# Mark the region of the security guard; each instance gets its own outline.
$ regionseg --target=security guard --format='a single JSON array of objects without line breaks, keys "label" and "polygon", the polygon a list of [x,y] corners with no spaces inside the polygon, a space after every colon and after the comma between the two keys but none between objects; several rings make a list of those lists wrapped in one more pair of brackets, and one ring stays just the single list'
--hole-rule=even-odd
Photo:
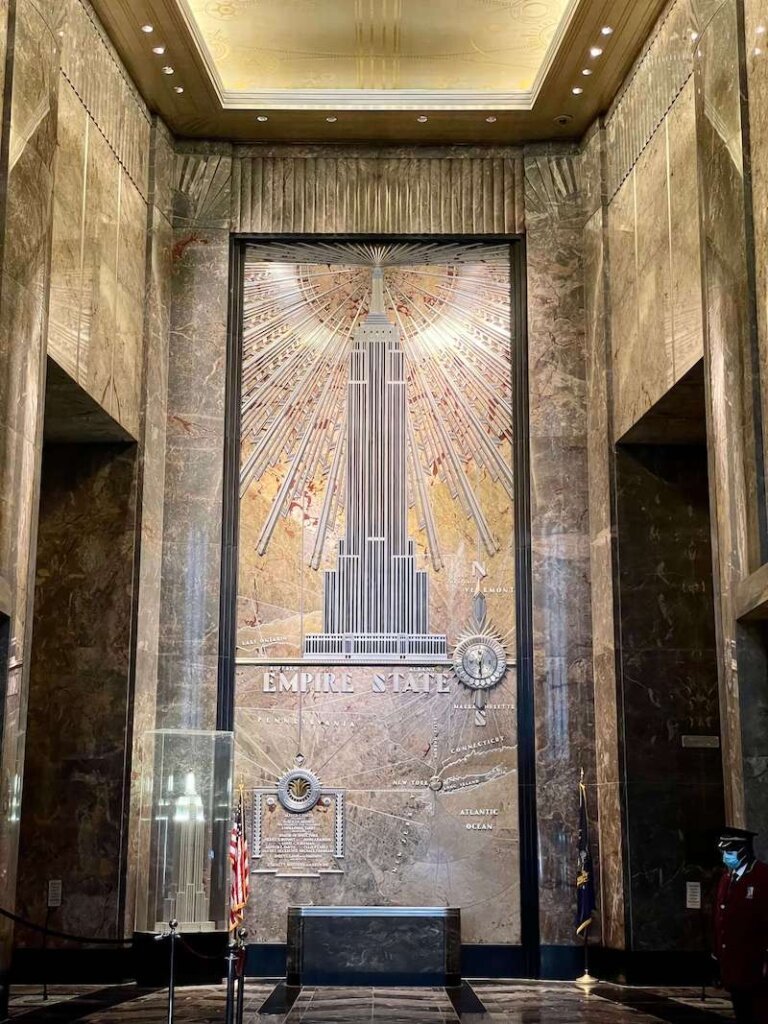
[{"label": "security guard", "polygon": [[731,827],[721,830],[718,846],[725,869],[719,883],[714,910],[714,955],[718,962],[722,984],[731,994],[737,1024],[768,1024],[768,865],[757,860],[753,848],[754,832]]}]

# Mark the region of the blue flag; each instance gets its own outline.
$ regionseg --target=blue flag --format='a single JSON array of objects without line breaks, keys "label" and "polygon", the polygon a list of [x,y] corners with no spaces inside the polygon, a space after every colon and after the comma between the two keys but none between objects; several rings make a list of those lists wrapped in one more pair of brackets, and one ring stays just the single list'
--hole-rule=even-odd
[{"label": "blue flag", "polygon": [[579,817],[578,850],[577,901],[576,926],[576,933],[582,936],[589,928],[593,919],[593,914],[596,906],[593,865],[589,841],[588,813],[587,808],[587,794],[582,772],[582,778],[579,784]]}]

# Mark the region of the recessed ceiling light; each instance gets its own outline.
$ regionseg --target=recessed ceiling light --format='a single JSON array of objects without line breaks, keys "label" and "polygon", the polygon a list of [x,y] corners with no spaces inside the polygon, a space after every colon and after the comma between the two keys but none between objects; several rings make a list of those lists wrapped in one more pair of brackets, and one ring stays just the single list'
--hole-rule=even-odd
[{"label": "recessed ceiling light", "polygon": [[417,121],[420,123],[424,123],[428,121],[428,117],[424,115],[421,115],[417,117]]},{"label": "recessed ceiling light", "polygon": [[174,74],[174,68],[171,66],[167,65],[162,68],[162,72],[166,75],[170,75]]},{"label": "recessed ceiling light", "polygon": [[606,25],[601,28],[601,34],[604,36],[610,36],[614,31],[612,27]]},{"label": "recessed ceiling light", "polygon": [[153,53],[160,55],[164,54],[166,49],[165,45],[159,45],[152,48]]},{"label": "recessed ceiling light", "polygon": [[184,87],[178,85],[174,87],[174,91],[179,94],[182,94],[184,91]]},{"label": "recessed ceiling light", "polygon": [[268,116],[266,115],[257,115],[257,116],[256,120],[263,123],[268,121]]},{"label": "recessed ceiling light", "polygon": [[485,119],[487,123],[494,123],[497,121],[497,117],[492,115],[487,117]]},{"label": "recessed ceiling light", "polygon": [[692,31],[690,35],[691,40],[694,42],[698,41],[699,36],[698,32],[694,31]]},{"label": "recessed ceiling light", "polygon": [[753,52],[755,56],[761,56],[763,52],[761,48],[757,47],[755,47]]},{"label": "recessed ceiling light", "polygon": [[766,26],[764,25],[758,25],[755,31],[757,35],[762,35],[766,33]]},{"label": "recessed ceiling light", "polygon": [[603,49],[597,46],[592,46],[589,51],[591,57],[596,58],[600,57],[603,53]]},{"label": "recessed ceiling light", "polygon": [[153,26],[150,24],[145,24],[141,26],[142,33],[143,32],[149,34],[153,32]]},{"label": "recessed ceiling light", "polygon": [[337,122],[338,118],[335,116],[329,116],[325,118],[328,123],[333,123]]},{"label": "recessed ceiling light", "polygon": [[581,95],[583,92],[583,88],[579,87],[574,87],[571,92],[575,95]]},{"label": "recessed ceiling light", "polygon": [[588,68],[583,68],[581,74],[584,76],[591,76],[593,73],[592,69]]}]

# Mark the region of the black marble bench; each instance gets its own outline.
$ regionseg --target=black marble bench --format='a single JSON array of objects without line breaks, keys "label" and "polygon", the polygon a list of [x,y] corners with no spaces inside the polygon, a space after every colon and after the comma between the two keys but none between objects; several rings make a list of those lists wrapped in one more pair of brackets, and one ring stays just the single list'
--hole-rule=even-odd
[{"label": "black marble bench", "polygon": [[298,907],[288,909],[287,958],[287,985],[362,985],[455,986],[460,984],[460,910],[456,908],[428,907]]}]

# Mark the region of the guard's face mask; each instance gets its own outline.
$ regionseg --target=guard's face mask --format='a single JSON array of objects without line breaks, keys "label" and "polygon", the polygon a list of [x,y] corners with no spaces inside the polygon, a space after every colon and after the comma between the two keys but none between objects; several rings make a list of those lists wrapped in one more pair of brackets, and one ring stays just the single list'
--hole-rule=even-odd
[{"label": "guard's face mask", "polygon": [[737,869],[741,862],[741,858],[738,852],[731,850],[722,850],[722,860],[724,865],[729,871],[733,871]]}]

